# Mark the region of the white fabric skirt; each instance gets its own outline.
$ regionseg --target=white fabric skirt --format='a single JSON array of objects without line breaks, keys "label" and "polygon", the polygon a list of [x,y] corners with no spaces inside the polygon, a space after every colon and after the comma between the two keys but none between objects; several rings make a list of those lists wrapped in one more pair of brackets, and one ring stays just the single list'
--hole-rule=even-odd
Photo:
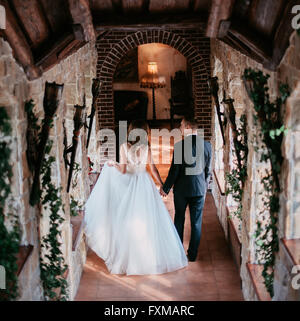
[{"label": "white fabric skirt", "polygon": [[148,274],[160,274],[184,268],[188,264],[184,249],[175,227],[167,209],[150,175],[144,170],[139,172],[122,174],[115,168],[105,164],[96,184],[85,206],[85,225],[84,229],[89,247],[100,257],[104,260],[109,271],[113,274],[141,275]]}]

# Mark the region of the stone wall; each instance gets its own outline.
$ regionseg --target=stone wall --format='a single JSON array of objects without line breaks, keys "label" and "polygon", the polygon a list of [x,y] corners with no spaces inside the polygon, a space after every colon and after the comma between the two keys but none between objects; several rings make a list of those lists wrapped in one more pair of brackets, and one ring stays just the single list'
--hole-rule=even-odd
[{"label": "stone wall", "polygon": [[295,31],[290,39],[290,45],[278,69],[278,79],[282,82],[287,82],[290,88],[291,94],[287,102],[285,111],[283,115],[285,124],[289,130],[284,140],[283,151],[285,157],[282,180],[282,186],[286,186],[284,193],[282,193],[281,202],[284,206],[282,208],[282,219],[280,223],[281,227],[281,237],[285,237],[288,239],[300,238],[300,37]]},{"label": "stone wall", "polygon": [[[259,161],[253,147],[256,140],[254,135],[257,131],[253,123],[253,116],[252,103],[248,97],[241,78],[245,68],[262,69],[262,66],[253,61],[227,45],[217,40],[211,40],[212,61],[211,63],[212,69],[212,75],[219,77],[219,98],[220,102],[225,98],[233,98],[237,121],[243,113],[246,113],[248,124],[248,139],[249,143],[248,166],[248,179],[245,186],[243,204],[242,245],[242,254],[241,277],[243,285],[243,292],[245,299],[250,300],[256,299],[253,296],[254,291],[248,271],[246,267],[247,262],[256,263],[253,235],[256,227],[255,222],[255,218],[259,211],[259,205],[256,200],[259,195],[260,181],[258,173],[263,165]],[[216,158],[220,151],[221,147],[223,150],[223,164],[217,166],[225,168],[223,174],[230,172],[233,167],[233,146],[231,128],[227,125],[225,131],[225,138],[226,142],[225,146],[220,147],[220,140],[221,132],[217,125],[213,134],[214,157],[217,162],[222,163],[220,157]],[[220,206],[219,217],[227,236],[227,220],[228,212],[225,208],[236,205],[230,196],[226,196]],[[212,119],[216,118],[215,108],[213,108],[214,115]],[[216,202],[219,203],[219,197]]]},{"label": "stone wall", "polygon": [[[285,126],[289,128],[288,134],[285,138],[282,148],[284,153],[285,159],[282,171],[282,192],[280,200],[281,207],[279,227],[280,238],[300,238],[299,209],[300,192],[299,187],[299,153],[300,147],[299,124],[299,97],[300,81],[299,66],[300,62],[299,55],[300,50],[299,37],[295,32],[290,38],[290,46],[276,72],[267,71],[259,64],[218,40],[211,40],[211,57],[212,75],[218,76],[220,88],[220,102],[223,98],[223,89],[227,96],[234,99],[234,104],[237,114],[237,119],[245,112],[248,123],[248,145],[249,149],[248,160],[248,178],[245,185],[243,203],[242,246],[242,257],[241,276],[245,300],[253,300],[257,299],[246,265],[247,262],[257,263],[257,255],[253,237],[256,227],[256,220],[263,207],[262,194],[264,190],[261,179],[270,164],[260,163],[260,138],[256,135],[258,131],[253,118],[254,111],[252,103],[248,97],[241,78],[245,68],[259,69],[270,75],[269,83],[270,93],[270,99],[274,100],[279,94],[278,88],[280,82],[287,82],[291,90],[291,95],[286,104],[286,109],[283,113]],[[220,138],[221,134],[219,128],[215,125],[212,137],[214,152],[214,163],[217,169],[224,167],[224,172],[229,172],[233,165],[233,149],[230,128],[226,127],[226,142],[230,142],[224,147],[222,156],[220,144]],[[287,278],[286,273],[290,273],[289,269],[284,266],[282,255],[278,254],[275,275],[275,294],[274,299],[295,299],[295,296],[279,296],[280,288]],[[228,196],[225,201],[227,206],[235,205]],[[213,107],[213,124],[217,124],[215,110]],[[219,210],[223,212],[221,220],[224,220],[224,203]],[[220,196],[216,194],[216,205],[220,204]],[[221,160],[223,155],[223,165]]]},{"label": "stone wall", "polygon": [[[33,99],[35,104],[35,110],[40,122],[43,118],[43,102],[45,81],[64,84],[63,98],[54,121],[54,126],[50,133],[50,137],[53,141],[52,155],[55,156],[56,161],[53,167],[53,182],[58,186],[62,186],[62,198],[65,210],[65,221],[62,227],[62,248],[66,262],[69,266],[68,280],[70,284],[70,298],[74,297],[76,290],[72,285],[74,276],[81,273],[82,264],[77,266],[76,261],[72,260],[72,227],[70,221],[70,198],[66,191],[68,173],[65,168],[63,156],[64,148],[63,141],[64,137],[63,120],[66,128],[68,144],[72,143],[73,129],[74,104],[82,105],[84,92],[86,94],[87,114],[89,114],[92,100],[91,88],[92,80],[96,75],[97,52],[94,45],[88,44],[67,58],[45,73],[38,80],[28,81],[23,70],[15,61],[12,55],[12,51],[8,44],[1,37],[0,42],[0,105],[6,108],[11,118],[13,130],[13,150],[12,161],[14,174],[12,185],[14,204],[19,215],[22,233],[21,241],[22,245],[30,244],[34,246],[33,252],[27,261],[19,277],[20,293],[20,300],[43,300],[43,295],[39,275],[39,240],[38,229],[43,236],[48,230],[49,226],[48,213],[43,213],[43,218],[37,207],[29,206],[29,197],[32,181],[32,173],[29,171],[26,156],[27,143],[26,138],[27,121],[24,109],[25,101]],[[76,157],[76,161],[81,169],[79,173],[77,187],[70,191],[74,198],[82,203],[86,200],[89,193],[88,164],[87,155],[93,160],[97,161],[97,142],[94,127],[88,154],[85,147],[87,135],[87,130],[82,128]],[[40,218],[40,226],[37,225]]]},{"label": "stone wall", "polygon": [[[295,31],[290,38],[290,45],[279,67],[277,73],[279,81],[288,83],[291,93],[287,101],[283,115],[285,126],[289,129],[284,139],[282,149],[284,157],[284,161],[282,169],[281,184],[283,192],[281,193],[280,202],[281,206],[279,218],[279,234],[280,238],[291,239],[297,239],[299,245],[300,239],[300,37]],[[296,275],[291,275],[292,268],[295,264],[287,254],[282,243],[281,244],[279,254],[276,262],[275,277],[275,291],[274,300],[300,300],[300,290],[297,291],[291,287],[291,278]],[[299,247],[298,249],[298,259],[299,257]]]}]

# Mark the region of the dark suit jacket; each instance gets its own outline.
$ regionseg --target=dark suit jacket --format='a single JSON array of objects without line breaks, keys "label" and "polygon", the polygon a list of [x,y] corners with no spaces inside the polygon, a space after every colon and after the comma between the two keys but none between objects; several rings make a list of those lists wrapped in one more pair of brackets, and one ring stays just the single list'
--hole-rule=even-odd
[{"label": "dark suit jacket", "polygon": [[212,151],[210,142],[204,140],[200,137],[196,135],[190,135],[174,145],[174,149],[172,162],[168,176],[163,186],[164,193],[168,193],[174,184],[174,194],[179,194],[185,197],[192,197],[205,195],[209,178],[211,173],[211,157]]}]

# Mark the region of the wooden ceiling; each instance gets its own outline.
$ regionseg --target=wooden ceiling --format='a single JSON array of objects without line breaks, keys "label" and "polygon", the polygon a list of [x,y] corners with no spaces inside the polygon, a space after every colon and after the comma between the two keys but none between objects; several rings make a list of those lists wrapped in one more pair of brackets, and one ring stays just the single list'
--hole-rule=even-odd
[{"label": "wooden ceiling", "polygon": [[38,77],[46,70],[78,49],[89,41],[93,41],[108,30],[117,29],[151,28],[155,27],[164,28],[176,27],[181,28],[197,28],[206,24],[206,35],[213,38],[217,38],[225,42],[234,48],[260,62],[267,68],[274,70],[280,61],[289,43],[289,37],[292,32],[291,21],[292,17],[291,10],[292,6],[296,4],[297,0],[0,0],[0,4],[6,8],[6,29],[0,31],[0,35],[4,37],[11,45],[16,59],[23,67],[29,79],[34,79]]}]

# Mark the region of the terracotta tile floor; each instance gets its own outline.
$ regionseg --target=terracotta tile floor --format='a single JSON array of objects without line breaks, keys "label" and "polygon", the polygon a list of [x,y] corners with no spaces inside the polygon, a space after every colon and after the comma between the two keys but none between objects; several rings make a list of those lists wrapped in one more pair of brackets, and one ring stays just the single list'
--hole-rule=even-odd
[{"label": "terracotta tile floor", "polygon": [[[80,285],[75,300],[102,301],[147,301],[158,300],[173,301],[177,300],[188,301],[213,301],[220,300],[224,301],[231,300],[238,301],[243,300],[238,273],[231,256],[221,227],[218,220],[215,206],[212,195],[208,193],[206,199],[203,217],[202,237],[196,262],[189,262],[189,266],[181,270],[161,275],[133,276],[110,275],[102,259],[90,250],[84,268]],[[189,214],[187,210],[187,212],[184,240],[184,246],[187,250],[190,235]],[[164,200],[172,218],[174,214],[173,195],[171,192]],[[163,165],[157,165],[158,169],[161,175],[163,180],[166,178],[169,166]],[[159,152],[157,148],[154,152]]]},{"label": "terracotta tile floor", "polygon": [[[205,205],[203,220],[203,232],[198,257],[196,262],[189,262],[189,266],[184,269],[166,274],[161,275],[137,276],[122,276],[112,275],[108,272],[103,260],[91,251],[88,252],[87,262],[84,267],[81,281],[77,295],[75,300],[101,301],[142,300],[146,301],[151,300],[164,300],[169,301],[181,300],[188,301],[243,300],[238,273],[236,269],[227,246],[222,230],[216,215],[216,210],[212,196],[208,193]],[[185,250],[187,248],[190,233],[189,228],[189,214],[187,213],[186,227],[184,241]],[[173,195],[169,195],[165,200],[167,207],[173,209],[172,199]]]}]

